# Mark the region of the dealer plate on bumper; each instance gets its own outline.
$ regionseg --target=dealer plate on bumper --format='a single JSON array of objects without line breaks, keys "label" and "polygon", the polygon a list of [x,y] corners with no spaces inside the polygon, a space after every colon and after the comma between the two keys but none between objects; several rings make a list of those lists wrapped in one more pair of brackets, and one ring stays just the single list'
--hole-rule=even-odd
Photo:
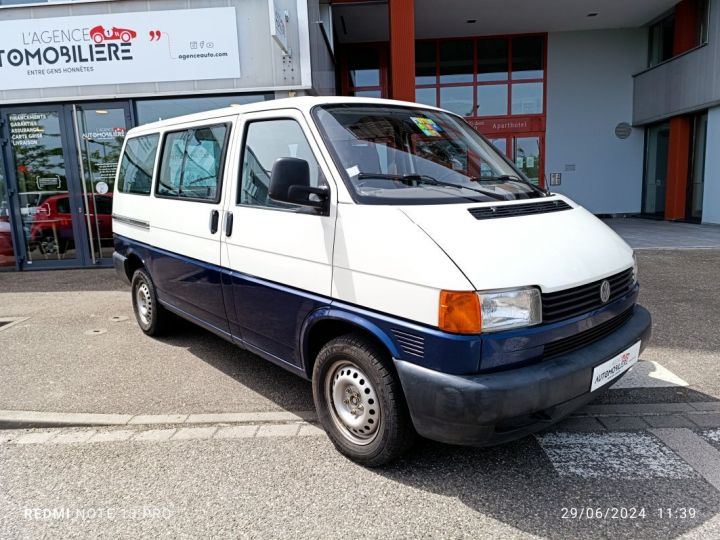
[{"label": "dealer plate on bumper", "polygon": [[617,378],[635,364],[638,360],[641,346],[641,342],[639,341],[618,355],[594,368],[592,375],[591,386],[591,392]]}]

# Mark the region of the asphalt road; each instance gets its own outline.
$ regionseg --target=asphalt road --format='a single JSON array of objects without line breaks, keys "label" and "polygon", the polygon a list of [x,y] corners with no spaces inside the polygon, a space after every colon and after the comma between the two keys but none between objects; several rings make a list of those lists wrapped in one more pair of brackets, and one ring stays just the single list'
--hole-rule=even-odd
[{"label": "asphalt road", "polygon": [[[184,426],[131,426],[0,431],[0,538],[128,536],[132,537],[383,538],[527,538],[720,538],[720,301],[720,250],[640,251],[641,302],[651,310],[655,320],[653,341],[641,358],[648,367],[653,360],[676,382],[653,386],[652,374],[632,387],[608,392],[586,411],[617,410],[617,416],[576,417],[550,431],[500,447],[484,449],[458,448],[423,441],[402,461],[381,470],[364,469],[338,455],[324,434],[302,435],[307,425],[241,426],[233,438],[220,438],[229,425],[213,423],[197,428],[198,438],[184,439]],[[175,335],[158,341],[143,336],[132,320],[129,295],[109,272],[97,271],[75,278],[71,272],[0,276],[0,317],[30,317],[0,332],[0,409],[138,414],[288,411],[312,409],[309,384],[190,325],[180,324]],[[634,415],[648,404],[679,413]]]}]

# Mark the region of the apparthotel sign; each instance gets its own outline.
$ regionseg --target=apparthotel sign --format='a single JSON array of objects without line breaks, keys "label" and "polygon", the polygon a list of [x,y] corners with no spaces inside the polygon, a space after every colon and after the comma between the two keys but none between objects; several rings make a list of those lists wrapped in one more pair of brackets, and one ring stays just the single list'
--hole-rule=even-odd
[{"label": "apparthotel sign", "polygon": [[240,74],[235,7],[99,15],[0,22],[0,90],[191,80],[239,78]]}]

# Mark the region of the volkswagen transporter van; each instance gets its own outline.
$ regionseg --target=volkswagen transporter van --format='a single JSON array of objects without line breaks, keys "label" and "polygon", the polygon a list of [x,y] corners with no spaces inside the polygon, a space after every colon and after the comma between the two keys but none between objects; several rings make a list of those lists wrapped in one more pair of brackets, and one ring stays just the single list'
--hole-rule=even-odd
[{"label": "volkswagen transporter van", "polygon": [[340,452],[365,465],[380,465],[400,455],[418,435],[446,443],[483,446],[505,442],[549,426],[596,397],[632,366],[650,338],[651,317],[637,302],[638,274],[632,249],[601,221],[569,199],[537,187],[458,115],[424,105],[375,99],[303,97],[222,109],[141,126],[128,132],[119,166],[113,207],[114,261],[118,273],[131,284],[134,311],[142,331],[151,336],[173,329],[173,315],[182,317],[310,381],[319,421]]}]

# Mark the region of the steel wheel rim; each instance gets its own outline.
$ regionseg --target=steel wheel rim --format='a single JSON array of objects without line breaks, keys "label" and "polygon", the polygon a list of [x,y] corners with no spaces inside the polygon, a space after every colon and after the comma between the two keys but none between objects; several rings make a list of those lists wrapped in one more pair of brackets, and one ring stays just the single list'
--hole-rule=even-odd
[{"label": "steel wheel rim", "polygon": [[382,417],[377,392],[367,376],[356,364],[348,360],[342,360],[334,363],[328,371],[328,375],[325,380],[325,396],[333,422],[344,438],[357,445],[368,445],[375,440],[379,432]]},{"label": "steel wheel rim", "polygon": [[136,302],[138,315],[143,325],[148,326],[150,323],[152,315],[152,300],[148,284],[144,282],[138,286],[136,293]]}]

